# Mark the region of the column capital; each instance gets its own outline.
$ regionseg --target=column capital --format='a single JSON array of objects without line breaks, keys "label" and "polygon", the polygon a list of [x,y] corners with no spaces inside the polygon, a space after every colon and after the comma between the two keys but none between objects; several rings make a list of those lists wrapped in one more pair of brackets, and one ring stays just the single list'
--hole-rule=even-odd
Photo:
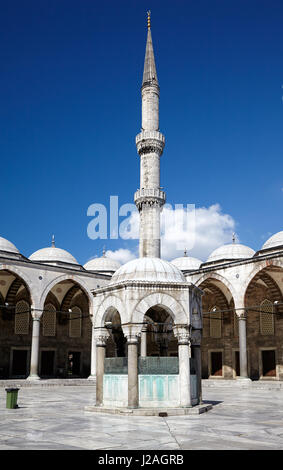
[{"label": "column capital", "polygon": [[139,338],[141,334],[141,325],[133,324],[122,325],[124,335],[127,339],[128,345],[129,343],[136,344],[137,344],[139,340]]},{"label": "column capital", "polygon": [[130,344],[138,344],[139,340],[139,335],[127,334],[125,334],[125,336],[127,339],[127,343]]},{"label": "column capital", "polygon": [[32,318],[34,321],[38,321],[40,322],[42,316],[42,312],[35,310],[31,309],[31,312]]},{"label": "column capital", "polygon": [[190,326],[188,325],[174,325],[173,328],[174,334],[177,338],[178,340],[178,344],[190,344],[190,336],[191,338],[190,331]]},{"label": "column capital", "polygon": [[106,343],[110,335],[109,331],[105,328],[101,327],[102,328],[97,328],[93,329],[94,339],[96,343],[96,346],[106,346]]},{"label": "column capital", "polygon": [[238,318],[238,320],[246,320],[247,318],[247,313],[246,309],[242,308],[244,309],[240,309],[236,310],[236,314]]}]

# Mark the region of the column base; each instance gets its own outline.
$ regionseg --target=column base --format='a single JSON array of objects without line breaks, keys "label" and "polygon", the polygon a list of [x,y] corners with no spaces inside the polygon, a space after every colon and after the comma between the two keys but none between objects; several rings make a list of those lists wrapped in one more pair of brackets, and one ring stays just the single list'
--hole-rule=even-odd
[{"label": "column base", "polygon": [[246,377],[243,377],[239,376],[237,377],[236,378],[235,382],[238,386],[242,387],[240,386],[246,387],[250,387],[252,384],[252,380],[250,378]]},{"label": "column base", "polygon": [[94,375],[90,375],[87,379],[87,380],[91,380],[95,381],[96,379],[96,374]]},{"label": "column base", "polygon": [[182,407],[154,408],[138,407],[140,408],[108,407],[87,406],[84,408],[86,411],[90,411],[100,413],[117,414],[127,416],[155,416],[164,417],[169,416],[192,415],[198,415],[208,411],[212,409],[212,404],[204,404],[196,406],[188,407]]},{"label": "column base", "polygon": [[26,380],[29,381],[37,381],[42,379],[37,375],[31,375],[27,377]]}]

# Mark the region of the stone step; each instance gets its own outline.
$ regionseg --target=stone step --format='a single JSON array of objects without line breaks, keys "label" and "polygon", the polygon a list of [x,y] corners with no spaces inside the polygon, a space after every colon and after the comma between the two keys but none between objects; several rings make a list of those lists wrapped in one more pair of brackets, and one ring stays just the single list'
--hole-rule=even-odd
[{"label": "stone step", "polygon": [[243,379],[237,378],[239,379],[221,379],[217,380],[211,379],[202,379],[202,388],[215,387],[233,387],[248,388],[269,390],[283,390],[283,381],[278,381],[276,380],[272,381],[261,379],[263,380],[258,380],[252,381],[249,379]]},{"label": "stone step", "polygon": [[29,381],[25,379],[14,379],[0,380],[0,388],[21,387],[44,387],[67,386],[90,386],[95,387],[96,381],[95,379],[82,379],[79,378],[75,379],[43,379],[39,380]]}]

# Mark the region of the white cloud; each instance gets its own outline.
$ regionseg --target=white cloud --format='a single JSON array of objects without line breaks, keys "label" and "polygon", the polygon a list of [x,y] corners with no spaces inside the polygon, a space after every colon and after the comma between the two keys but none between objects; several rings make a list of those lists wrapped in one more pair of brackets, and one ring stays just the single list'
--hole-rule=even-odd
[{"label": "white cloud", "polygon": [[184,248],[188,250],[188,255],[196,257],[204,261],[214,249],[225,243],[231,243],[233,234],[235,227],[235,220],[228,214],[224,214],[219,204],[214,204],[207,208],[206,207],[196,208],[194,212],[190,211],[187,221],[184,209],[178,209],[176,212],[171,209],[164,208],[163,215],[169,222],[165,231],[161,236],[161,254],[164,259],[172,259],[183,255]]},{"label": "white cloud", "polygon": [[[228,214],[223,214],[220,204],[215,204],[208,207],[203,207],[194,209],[194,206],[189,206],[187,211],[181,206],[175,209],[169,205],[165,205],[162,212],[161,221],[161,257],[169,260],[183,255],[184,250],[187,249],[188,256],[193,256],[205,261],[212,251],[223,244],[232,242],[233,233],[235,229],[235,220]],[[134,211],[128,220],[128,229],[123,228],[120,232],[120,237],[124,239],[138,239],[139,227],[139,213]],[[106,255],[122,263],[125,263],[130,260],[135,258],[139,255],[128,249],[119,249],[115,251],[108,250]]]},{"label": "white cloud", "polygon": [[123,248],[114,251],[110,250],[108,250],[106,252],[106,256],[119,262],[122,264],[124,264],[133,259],[137,257],[137,256],[128,249],[121,249]]}]

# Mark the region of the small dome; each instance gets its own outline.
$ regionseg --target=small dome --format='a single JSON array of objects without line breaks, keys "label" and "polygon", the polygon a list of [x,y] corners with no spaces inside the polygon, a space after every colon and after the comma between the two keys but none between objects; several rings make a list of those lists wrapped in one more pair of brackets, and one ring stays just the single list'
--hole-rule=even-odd
[{"label": "small dome", "polygon": [[186,270],[195,270],[199,268],[202,263],[202,261],[198,259],[193,257],[183,256],[184,257],[179,257],[171,261],[171,263],[179,269],[183,271]]},{"label": "small dome", "polygon": [[57,262],[61,263],[74,264],[78,265],[79,264],[75,258],[68,252],[66,250],[62,249],[52,246],[53,247],[49,247],[41,249],[33,253],[29,258],[32,261],[37,261],[52,264],[56,264]]},{"label": "small dome", "polygon": [[115,271],[120,268],[121,264],[117,261],[110,258],[104,255],[103,256],[98,258],[94,258],[88,261],[84,266],[85,269],[91,271],[116,272]]},{"label": "small dome", "polygon": [[15,245],[6,239],[1,237],[0,238],[0,251],[4,251],[13,253],[20,254],[19,250],[17,249]]},{"label": "small dome", "polygon": [[174,265],[166,261],[156,258],[145,257],[143,258],[135,259],[128,262],[117,270],[112,277],[110,284],[112,284],[129,280],[151,282],[187,282],[181,271]]},{"label": "small dome", "polygon": [[224,260],[226,261],[230,260],[243,259],[254,257],[255,251],[247,246],[237,243],[233,243],[231,244],[224,245],[214,250],[207,259],[207,263],[212,262]]},{"label": "small dome", "polygon": [[274,248],[279,246],[283,246],[283,231],[281,231],[273,235],[266,241],[262,247],[262,250],[269,249],[274,249]]}]

